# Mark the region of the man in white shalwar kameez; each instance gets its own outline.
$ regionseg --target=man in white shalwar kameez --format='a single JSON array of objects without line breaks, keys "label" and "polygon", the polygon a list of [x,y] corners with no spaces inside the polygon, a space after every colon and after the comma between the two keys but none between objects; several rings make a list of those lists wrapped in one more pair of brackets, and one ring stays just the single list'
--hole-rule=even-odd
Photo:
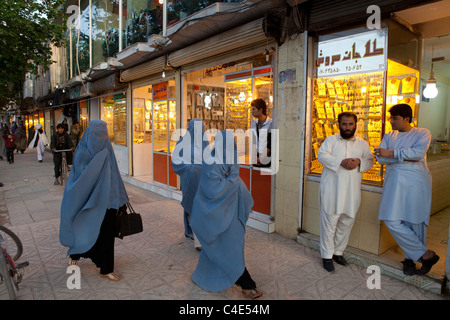
[{"label": "man in white shalwar kameez", "polygon": [[[426,229],[429,222],[431,203],[431,175],[427,167],[426,155],[431,139],[431,134],[429,130],[422,128],[416,128],[411,125],[412,117],[412,108],[406,104],[399,104],[390,108],[392,131],[385,134],[379,147],[375,150],[378,162],[386,165],[385,181],[379,211],[379,220],[383,220],[386,226],[397,243],[404,250],[405,258],[403,262],[403,270],[406,275],[421,274],[428,273],[432,267],[439,259],[435,252],[425,247],[426,237]],[[422,267],[416,271],[414,260],[422,263]]]},{"label": "man in white shalwar kameez", "polygon": [[364,140],[354,136],[356,130],[357,116],[350,112],[343,112],[338,117],[340,133],[329,137],[322,144],[318,152],[318,161],[324,166],[321,177],[319,196],[320,220],[320,249],[324,268],[329,272],[334,271],[333,260],[342,265],[348,264],[342,255],[347,245],[352,227],[361,201],[361,190],[362,172],[370,169],[373,164],[373,156],[369,146]]},{"label": "man in white shalwar kameez", "polygon": [[36,128],[35,134],[32,140],[28,146],[29,149],[36,148],[37,150],[37,157],[39,162],[42,162],[45,149],[45,146],[49,145],[48,144],[48,140],[44,131],[41,124],[36,124],[35,128]]}]

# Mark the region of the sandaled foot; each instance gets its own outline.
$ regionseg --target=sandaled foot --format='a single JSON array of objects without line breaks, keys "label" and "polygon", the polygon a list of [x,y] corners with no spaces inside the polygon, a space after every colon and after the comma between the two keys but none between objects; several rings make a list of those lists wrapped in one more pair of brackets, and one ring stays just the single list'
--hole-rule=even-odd
[{"label": "sandaled foot", "polygon": [[120,279],[120,277],[116,274],[112,272],[113,273],[105,274],[107,275],[101,274],[99,275],[103,278],[107,278],[112,281],[119,281]]},{"label": "sandaled foot", "polygon": [[78,260],[74,260],[70,258],[69,257],[68,265],[70,266],[74,265],[72,266],[78,266]]},{"label": "sandaled foot", "polygon": [[260,298],[263,294],[262,292],[256,289],[243,289],[242,292],[243,295],[247,298],[254,300]]}]

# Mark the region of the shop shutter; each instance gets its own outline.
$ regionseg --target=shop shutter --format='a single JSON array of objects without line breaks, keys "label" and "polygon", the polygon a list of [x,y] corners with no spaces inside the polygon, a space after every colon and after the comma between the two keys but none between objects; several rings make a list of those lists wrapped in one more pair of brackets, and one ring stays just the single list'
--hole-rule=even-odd
[{"label": "shop shutter", "polygon": [[366,11],[370,5],[376,5],[380,7],[382,19],[389,18],[391,13],[427,3],[433,2],[433,0],[365,0],[353,1],[331,0],[315,0],[309,2],[309,31],[318,32],[328,30],[334,28],[346,27],[359,24],[364,24],[370,15]]},{"label": "shop shutter", "polygon": [[[243,47],[250,47],[255,44],[268,40],[263,31],[262,23],[263,19],[259,19],[249,23],[212,37],[190,46],[179,50],[168,55],[168,62],[174,67],[178,67],[217,55],[239,49]],[[134,80],[161,72],[164,66],[165,61],[165,57],[160,57],[153,60],[123,71],[121,74],[121,81],[126,82]]]}]

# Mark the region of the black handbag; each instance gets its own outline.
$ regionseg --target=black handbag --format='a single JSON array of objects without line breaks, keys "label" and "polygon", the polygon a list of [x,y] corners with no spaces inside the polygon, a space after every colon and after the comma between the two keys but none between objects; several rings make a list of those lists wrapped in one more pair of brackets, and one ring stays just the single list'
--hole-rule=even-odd
[{"label": "black handbag", "polygon": [[130,203],[128,203],[117,210],[116,217],[116,228],[115,237],[123,239],[123,237],[139,233],[143,231],[143,227],[141,215],[135,212]]}]

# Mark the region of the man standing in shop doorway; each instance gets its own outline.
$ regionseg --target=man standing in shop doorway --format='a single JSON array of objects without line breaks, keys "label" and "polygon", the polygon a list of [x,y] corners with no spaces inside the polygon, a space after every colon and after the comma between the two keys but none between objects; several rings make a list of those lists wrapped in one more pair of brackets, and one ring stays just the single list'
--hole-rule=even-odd
[{"label": "man standing in shop doorway", "polygon": [[[379,147],[375,151],[378,162],[386,165],[385,181],[379,211],[379,219],[383,221],[393,237],[404,252],[403,270],[406,275],[423,274],[428,273],[433,265],[437,263],[439,257],[436,253],[425,246],[426,238],[426,230],[429,221],[431,204],[431,175],[427,167],[426,155],[431,139],[431,132],[424,128],[416,128],[411,125],[412,119],[412,108],[407,104],[398,104],[389,109],[392,131],[385,134]],[[414,261],[422,262],[422,267],[417,271]]]},{"label": "man standing in shop doorway", "polygon": [[256,133],[256,166],[265,167],[270,167],[271,163],[271,139],[272,119],[267,116],[267,107],[266,103],[263,99],[259,98],[251,101],[251,110],[252,116],[257,119],[251,122],[252,134]]},{"label": "man standing in shop doorway", "polygon": [[362,139],[355,137],[357,125],[357,116],[350,112],[344,112],[338,115],[340,134],[329,136],[322,144],[318,152],[318,161],[324,166],[321,177],[319,196],[320,220],[320,250],[324,268],[330,272],[335,271],[333,261],[343,265],[349,265],[342,255],[347,245],[352,227],[361,201],[361,190],[362,172],[371,169],[373,162],[373,157],[369,145]]}]

